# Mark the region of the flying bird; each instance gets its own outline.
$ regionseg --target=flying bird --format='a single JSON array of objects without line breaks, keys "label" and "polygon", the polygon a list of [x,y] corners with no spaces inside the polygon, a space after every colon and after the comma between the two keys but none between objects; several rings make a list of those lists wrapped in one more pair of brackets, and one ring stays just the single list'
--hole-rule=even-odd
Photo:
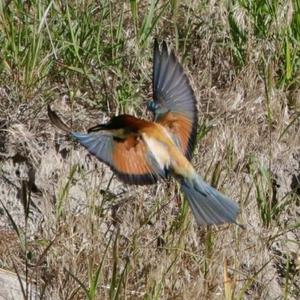
[{"label": "flying bird", "polygon": [[193,167],[190,161],[196,140],[197,124],[197,116],[196,99],[188,78],[174,52],[169,50],[165,41],[160,46],[155,39],[153,55],[153,100],[148,102],[148,109],[153,112],[154,118],[150,121],[125,114],[112,117],[108,123],[98,125],[89,129],[87,133],[75,132],[70,129],[48,105],[48,115],[53,124],[67,132],[73,137],[100,161],[108,165],[116,174],[119,179],[125,183],[138,185],[153,184],[172,175],[179,181],[183,193],[189,204],[198,225],[206,225],[228,223],[235,223],[239,208],[238,204],[218,191],[203,180]]}]

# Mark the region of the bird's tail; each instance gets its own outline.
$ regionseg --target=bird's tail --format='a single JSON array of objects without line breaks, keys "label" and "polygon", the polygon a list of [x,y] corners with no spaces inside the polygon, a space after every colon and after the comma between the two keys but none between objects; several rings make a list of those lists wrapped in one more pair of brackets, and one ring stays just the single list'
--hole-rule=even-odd
[{"label": "bird's tail", "polygon": [[196,221],[198,225],[206,225],[228,223],[236,223],[235,219],[239,211],[239,207],[237,203],[225,196],[209,185],[202,179],[200,175],[194,174],[193,178],[183,178],[181,182],[181,188],[190,206],[195,217]]}]

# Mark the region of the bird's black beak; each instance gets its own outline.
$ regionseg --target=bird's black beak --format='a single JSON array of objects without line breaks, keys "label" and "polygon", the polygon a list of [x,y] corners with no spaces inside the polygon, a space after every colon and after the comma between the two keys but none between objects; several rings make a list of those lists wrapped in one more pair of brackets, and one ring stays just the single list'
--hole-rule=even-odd
[{"label": "bird's black beak", "polygon": [[89,133],[94,132],[100,131],[106,129],[107,129],[107,124],[100,124],[98,125],[97,125],[93,127],[89,128],[87,132]]},{"label": "bird's black beak", "polygon": [[58,116],[56,112],[52,110],[49,104],[48,103],[47,109],[49,118],[52,123],[58,128],[66,132],[72,132],[71,128],[62,121]]}]

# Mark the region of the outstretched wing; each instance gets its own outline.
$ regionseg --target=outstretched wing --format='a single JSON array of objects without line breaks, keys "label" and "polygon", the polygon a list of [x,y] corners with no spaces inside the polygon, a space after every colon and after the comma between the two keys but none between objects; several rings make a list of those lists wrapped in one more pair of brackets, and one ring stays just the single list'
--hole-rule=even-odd
[{"label": "outstretched wing", "polygon": [[51,121],[55,126],[71,134],[76,139],[92,154],[98,159],[111,167],[111,168],[122,181],[129,184],[136,184],[138,185],[151,184],[155,183],[159,178],[164,176],[164,171],[160,169],[155,161],[147,150],[147,148],[143,140],[136,134],[128,134],[126,138],[114,138],[109,130],[105,130],[94,131],[87,133],[72,132],[70,128],[62,121],[54,111],[48,105],[48,114]]},{"label": "outstretched wing", "polygon": [[[196,141],[197,123],[197,116],[196,99],[188,78],[181,65],[178,61],[173,51],[169,52],[167,45],[164,41],[160,49],[156,39],[154,43],[153,64],[153,98],[157,108],[155,112],[155,121],[160,123],[168,129],[172,134],[174,139],[178,146],[188,159],[191,159],[192,152]],[[163,114],[160,113],[161,110]]]},{"label": "outstretched wing", "polygon": [[97,132],[92,132],[87,134],[74,132],[72,134],[87,150],[101,161],[110,166],[111,168],[122,181],[129,184],[135,184],[139,185],[152,184],[156,182],[158,178],[162,176],[162,172],[156,166],[142,139],[136,136],[130,135],[124,139],[116,139],[108,132],[102,131]]}]

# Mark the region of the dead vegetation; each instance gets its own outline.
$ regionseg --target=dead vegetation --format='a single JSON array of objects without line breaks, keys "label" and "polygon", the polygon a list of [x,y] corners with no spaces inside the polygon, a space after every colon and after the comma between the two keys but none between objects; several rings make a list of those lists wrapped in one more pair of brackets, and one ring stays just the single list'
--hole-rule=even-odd
[{"label": "dead vegetation", "polygon": [[[294,299],[300,298],[299,161],[299,49],[300,33],[295,29],[300,13],[300,3],[295,0],[280,4],[276,1],[255,1],[216,1],[162,2],[142,5],[134,1],[122,4],[105,1],[101,4],[85,1],[65,5],[57,1],[19,6],[15,0],[0,4],[1,49],[0,128],[0,223],[0,267],[21,275],[29,283],[34,281],[40,298],[47,299]],[[51,126],[46,114],[46,104],[50,103],[75,130],[83,130],[116,113],[125,112],[147,117],[144,102],[151,97],[152,36],[168,40],[177,52],[190,76],[198,99],[200,120],[197,146],[192,160],[196,168],[206,179],[240,204],[241,212],[238,221],[243,227],[228,225],[198,229],[174,181],[147,187],[126,186],[117,180],[105,166],[97,161],[78,145]],[[30,292],[23,283],[23,297],[30,300]]]}]

